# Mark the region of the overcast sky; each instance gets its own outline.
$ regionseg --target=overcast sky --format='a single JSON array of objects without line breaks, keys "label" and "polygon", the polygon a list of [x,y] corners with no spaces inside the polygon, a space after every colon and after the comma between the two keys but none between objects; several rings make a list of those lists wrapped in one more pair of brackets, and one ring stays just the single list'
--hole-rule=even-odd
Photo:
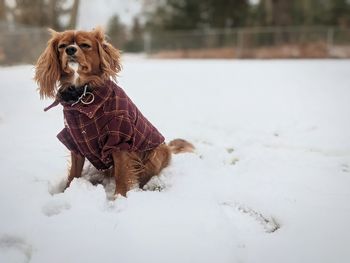
[{"label": "overcast sky", "polygon": [[98,25],[105,26],[112,15],[118,14],[122,22],[126,24],[131,24],[132,20],[134,16],[140,13],[142,4],[142,0],[81,0],[80,5],[78,21],[78,29],[84,29],[88,30],[93,28]]}]

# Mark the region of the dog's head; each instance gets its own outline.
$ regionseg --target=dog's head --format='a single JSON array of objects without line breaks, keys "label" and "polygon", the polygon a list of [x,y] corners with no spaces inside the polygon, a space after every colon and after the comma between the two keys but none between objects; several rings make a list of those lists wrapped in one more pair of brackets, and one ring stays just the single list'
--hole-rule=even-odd
[{"label": "dog's head", "polygon": [[38,84],[41,98],[56,96],[57,87],[64,88],[71,86],[80,86],[88,83],[92,86],[96,86],[103,85],[106,80],[116,77],[121,68],[120,61],[120,52],[105,40],[104,33],[100,27],[91,31],[75,31],[71,30],[62,32],[57,32],[50,29],[51,38],[48,42],[47,47],[38,60],[35,67],[36,69],[34,78]]}]

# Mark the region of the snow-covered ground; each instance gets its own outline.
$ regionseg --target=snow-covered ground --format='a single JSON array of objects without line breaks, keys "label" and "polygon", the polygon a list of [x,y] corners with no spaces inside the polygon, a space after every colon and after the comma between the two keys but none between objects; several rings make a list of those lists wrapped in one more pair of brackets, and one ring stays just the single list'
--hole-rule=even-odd
[{"label": "snow-covered ground", "polygon": [[[248,61],[202,60],[154,60],[126,58],[119,83],[149,119],[155,124],[168,140],[178,137],[187,139],[194,143],[197,149],[195,154],[174,155],[172,163],[149,187],[159,191],[136,191],[114,201],[107,198],[103,185],[94,186],[86,179],[77,179],[64,194],[58,191],[66,176],[68,153],[55,137],[63,126],[62,114],[60,106],[44,114],[43,109],[51,101],[40,101],[33,80],[33,66],[1,68],[0,125],[0,263],[27,262],[33,263],[108,262],[135,263],[139,262],[210,263],[279,262],[308,263],[314,262],[341,263],[350,262],[350,61]],[[107,192],[113,187],[107,184]]]}]

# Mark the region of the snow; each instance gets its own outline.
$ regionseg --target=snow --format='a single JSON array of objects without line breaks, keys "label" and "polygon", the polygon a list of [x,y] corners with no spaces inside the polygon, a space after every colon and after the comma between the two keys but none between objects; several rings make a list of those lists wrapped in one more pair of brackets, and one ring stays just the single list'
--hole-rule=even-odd
[{"label": "snow", "polygon": [[[155,124],[168,140],[179,137],[189,140],[196,146],[196,154],[174,155],[171,165],[148,185],[148,191],[130,191],[127,198],[109,199],[110,194],[113,190],[113,181],[104,180],[105,189],[101,184],[94,186],[86,178],[76,179],[64,193],[60,192],[66,176],[69,153],[54,136],[63,128],[62,110],[59,105],[44,114],[43,109],[51,101],[40,101],[33,80],[33,66],[0,67],[0,77],[3,83],[0,99],[0,163],[1,167],[0,202],[0,262],[8,263],[21,262],[41,263],[70,262],[209,262],[292,262],[350,262],[350,205],[350,125],[349,121],[350,107],[350,60],[249,61],[209,60],[153,60],[126,56],[119,82],[145,115]],[[88,165],[85,172],[86,177],[93,176],[95,172]]]}]

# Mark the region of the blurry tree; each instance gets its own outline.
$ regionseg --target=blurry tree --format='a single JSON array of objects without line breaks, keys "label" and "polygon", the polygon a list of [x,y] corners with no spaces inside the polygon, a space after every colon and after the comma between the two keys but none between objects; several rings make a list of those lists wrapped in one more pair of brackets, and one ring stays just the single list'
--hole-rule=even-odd
[{"label": "blurry tree", "polygon": [[248,14],[249,8],[249,1],[245,0],[205,0],[203,4],[207,3],[207,9],[205,10],[207,14],[206,19],[208,23],[211,28],[229,28],[241,26],[245,26]]},{"label": "blurry tree", "polygon": [[139,52],[143,50],[144,48],[144,41],[143,43],[144,36],[143,38],[144,31],[142,26],[139,20],[136,16],[133,20],[132,28],[131,29],[129,39],[125,46],[125,50],[131,52]]},{"label": "blurry tree", "polygon": [[79,0],[75,0],[73,3],[73,4],[69,13],[70,13],[70,18],[68,26],[68,28],[76,28],[77,20],[79,5]]},{"label": "blurry tree", "polygon": [[158,5],[154,12],[149,13],[147,21],[146,26],[152,30],[182,30],[199,28],[202,22],[201,11],[201,5],[195,1],[185,1],[167,0],[163,3]]},{"label": "blurry tree", "polygon": [[350,2],[347,0],[333,0],[331,1],[330,2],[330,20],[331,24],[336,24],[343,27],[350,27]]},{"label": "blurry tree", "polygon": [[127,40],[127,36],[126,29],[125,25],[120,22],[119,17],[118,15],[113,15],[110,19],[107,26],[107,34],[109,38],[109,41],[116,47],[122,49],[124,46]]},{"label": "blurry tree", "polygon": [[0,21],[2,21],[6,20],[6,9],[5,0],[0,0]]},{"label": "blurry tree", "polygon": [[[46,27],[50,27],[59,30],[76,27],[77,16],[79,4],[79,0],[15,0],[12,8],[7,7],[14,21],[18,23],[33,26]],[[6,1],[1,0],[4,4],[6,8]],[[69,21],[64,24],[64,20]]]},{"label": "blurry tree", "polygon": [[178,30],[195,29],[218,28],[229,28],[239,26],[244,26],[249,9],[249,0],[204,0],[200,1],[192,0],[184,0],[180,1],[176,0],[166,0],[163,2],[158,4],[158,7],[152,12],[148,13],[146,25],[148,29],[153,31],[158,30]]},{"label": "blurry tree", "polygon": [[292,25],[293,23],[293,1],[287,0],[261,0],[260,3],[260,7],[259,9],[260,13],[259,17],[260,21],[257,22],[261,25],[272,26],[285,26]]},{"label": "blurry tree", "polygon": [[350,26],[350,2],[347,0],[297,0],[293,1],[283,0],[261,0],[257,7],[251,7],[253,16],[250,20],[253,20],[253,25],[276,26],[284,26],[307,25],[311,26],[318,25],[349,26]]}]

